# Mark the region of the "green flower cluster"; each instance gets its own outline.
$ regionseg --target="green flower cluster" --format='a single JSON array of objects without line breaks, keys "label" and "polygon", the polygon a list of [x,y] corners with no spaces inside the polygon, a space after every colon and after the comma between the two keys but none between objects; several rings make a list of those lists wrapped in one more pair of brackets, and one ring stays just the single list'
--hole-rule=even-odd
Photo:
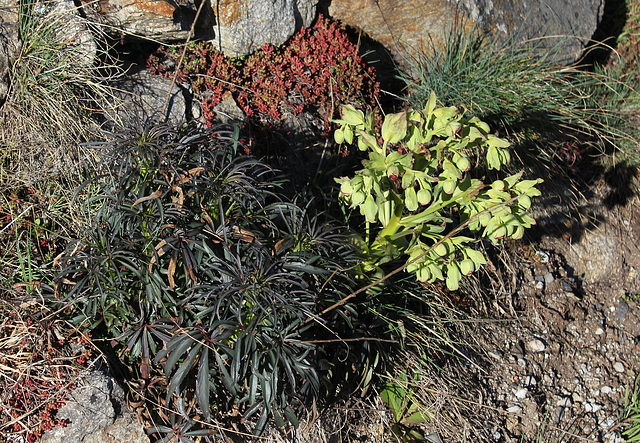
[{"label": "green flower cluster", "polygon": [[487,185],[470,174],[476,156],[489,169],[499,170],[510,161],[509,143],[491,133],[487,124],[474,117],[466,118],[454,107],[436,107],[436,97],[433,93],[423,110],[410,109],[386,116],[379,135],[375,128],[373,116],[367,115],[351,106],[341,107],[341,119],[335,121],[341,126],[333,133],[337,143],[356,143],[360,150],[369,152],[369,159],[362,162],[363,168],[352,177],[338,179],[342,200],[352,208],[357,208],[366,219],[368,236],[373,226],[379,227],[375,238],[359,242],[365,256],[364,271],[376,271],[381,264],[408,254],[407,270],[415,274],[420,281],[446,280],[449,289],[456,290],[462,276],[478,270],[486,261],[481,253],[472,248],[475,239],[457,234],[465,228],[495,242],[505,237],[519,239],[527,228],[536,223],[529,213],[531,198],[541,194],[535,186],[543,180],[522,180],[522,172]]}]

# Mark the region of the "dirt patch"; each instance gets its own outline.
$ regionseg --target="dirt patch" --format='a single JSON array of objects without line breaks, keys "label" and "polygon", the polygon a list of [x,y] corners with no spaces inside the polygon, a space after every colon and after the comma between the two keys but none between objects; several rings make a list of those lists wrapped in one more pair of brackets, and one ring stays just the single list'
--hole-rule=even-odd
[{"label": "dirt patch", "polygon": [[549,198],[538,211],[540,240],[517,250],[512,258],[514,291],[502,297],[500,306],[511,320],[489,322],[479,330],[484,371],[476,373],[480,391],[486,396],[483,403],[499,412],[496,417],[499,424],[487,436],[494,441],[518,442],[527,441],[577,441],[622,442],[617,417],[627,388],[632,387],[636,376],[640,373],[640,311],[637,294],[639,288],[640,254],[638,243],[640,213],[637,198],[623,205],[607,205],[611,188],[599,181],[590,197],[567,196],[566,189],[557,186],[551,198],[557,203],[549,205]]}]

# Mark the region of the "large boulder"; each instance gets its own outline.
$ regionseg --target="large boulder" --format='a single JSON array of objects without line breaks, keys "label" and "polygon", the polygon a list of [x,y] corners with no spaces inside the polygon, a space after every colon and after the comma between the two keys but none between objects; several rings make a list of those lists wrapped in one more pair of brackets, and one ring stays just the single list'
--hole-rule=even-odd
[{"label": "large boulder", "polygon": [[502,39],[511,38],[517,41],[540,40],[542,46],[551,47],[559,43],[562,45],[562,54],[569,60],[575,60],[579,58],[600,24],[604,11],[604,0],[468,0],[455,0],[469,15],[473,21],[481,25],[484,29],[497,32]]},{"label": "large boulder", "polygon": [[[327,10],[329,15],[345,24],[361,30],[385,46],[401,63],[404,50],[430,47],[434,42],[437,46],[454,22],[465,16],[470,24],[475,24],[502,40],[521,41],[553,36],[565,36],[562,46],[562,57],[567,61],[577,60],[600,23],[604,7],[604,0],[426,0],[418,2],[410,0],[332,0]],[[547,46],[557,43],[558,39],[540,39]]]}]

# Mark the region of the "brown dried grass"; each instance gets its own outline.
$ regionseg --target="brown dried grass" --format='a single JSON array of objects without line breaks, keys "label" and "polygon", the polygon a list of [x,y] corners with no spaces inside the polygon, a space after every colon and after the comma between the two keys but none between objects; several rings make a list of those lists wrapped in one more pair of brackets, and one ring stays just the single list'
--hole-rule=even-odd
[{"label": "brown dried grass", "polygon": [[42,307],[33,302],[26,302],[22,305],[12,305],[4,301],[0,301],[0,311],[3,317],[0,327],[0,434],[7,436],[22,436],[27,441],[36,441],[44,432],[54,426],[63,424],[54,418],[55,413],[64,403],[66,395],[74,385],[92,353],[89,337],[78,333],[66,323],[60,320],[54,320],[40,315]]}]

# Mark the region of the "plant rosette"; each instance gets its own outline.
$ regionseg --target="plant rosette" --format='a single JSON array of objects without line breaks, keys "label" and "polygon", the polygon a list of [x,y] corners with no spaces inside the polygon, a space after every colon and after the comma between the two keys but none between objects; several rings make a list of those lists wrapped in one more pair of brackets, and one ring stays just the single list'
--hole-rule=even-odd
[{"label": "plant rosette", "polygon": [[423,110],[409,109],[386,116],[379,135],[375,128],[373,116],[348,105],[341,107],[341,119],[335,120],[339,127],[334,133],[336,143],[357,144],[359,149],[368,153],[369,157],[353,177],[338,178],[341,200],[352,208],[358,208],[366,222],[366,238],[357,241],[364,256],[363,270],[380,273],[380,265],[403,256],[408,256],[406,271],[413,273],[421,283],[444,279],[449,290],[457,290],[462,277],[479,269],[486,261],[482,253],[473,248],[477,238],[458,235],[464,228],[495,243],[504,238],[521,239],[525,230],[536,223],[530,214],[531,198],[541,195],[536,186],[542,179],[524,180],[521,172],[487,184],[473,176],[471,165],[483,163],[490,170],[499,170],[510,161],[509,142],[490,133],[489,126],[475,117],[467,118],[454,107],[436,107],[436,97],[433,92]]}]

